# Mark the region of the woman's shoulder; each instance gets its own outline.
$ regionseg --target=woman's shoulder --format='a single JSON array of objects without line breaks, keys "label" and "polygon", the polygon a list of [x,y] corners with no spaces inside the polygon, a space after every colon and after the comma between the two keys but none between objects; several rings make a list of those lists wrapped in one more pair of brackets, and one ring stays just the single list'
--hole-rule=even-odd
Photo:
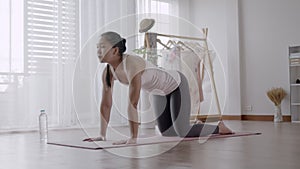
[{"label": "woman's shoulder", "polygon": [[145,70],[146,66],[146,61],[141,57],[134,55],[128,55],[128,54],[124,56],[123,64],[126,73],[131,75],[135,75],[139,72],[143,72]]},{"label": "woman's shoulder", "polygon": [[141,65],[145,65],[146,61],[145,59],[139,56],[130,54],[126,54],[125,53],[124,58],[126,65],[130,66]]},{"label": "woman's shoulder", "polygon": [[124,54],[123,58],[124,56],[126,59],[133,60],[131,59],[138,60],[144,60],[145,62],[145,59],[137,55],[133,54]]}]

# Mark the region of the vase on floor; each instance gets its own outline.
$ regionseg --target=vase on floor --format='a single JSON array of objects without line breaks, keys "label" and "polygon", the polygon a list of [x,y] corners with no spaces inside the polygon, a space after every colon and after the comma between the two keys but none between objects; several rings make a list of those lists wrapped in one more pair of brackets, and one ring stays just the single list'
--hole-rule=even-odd
[{"label": "vase on floor", "polygon": [[274,122],[282,122],[283,120],[281,110],[281,104],[277,105],[276,104],[274,111]]}]

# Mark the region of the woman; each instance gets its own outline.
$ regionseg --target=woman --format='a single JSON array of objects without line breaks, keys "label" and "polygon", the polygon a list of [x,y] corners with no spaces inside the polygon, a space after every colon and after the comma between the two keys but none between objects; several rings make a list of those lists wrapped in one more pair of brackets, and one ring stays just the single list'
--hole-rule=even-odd
[{"label": "woman", "polygon": [[99,42],[97,45],[99,62],[103,63],[107,63],[107,67],[103,72],[102,78],[103,86],[102,99],[100,108],[101,116],[101,126],[100,137],[92,138],[88,138],[82,141],[105,141],[107,126],[109,121],[112,104],[112,93],[115,79],[121,82],[120,83],[128,85],[129,87],[128,116],[131,136],[130,139],[117,142],[116,144],[135,144],[138,136],[138,116],[137,107],[140,96],[140,93],[142,89],[153,94],[153,101],[154,109],[157,120],[158,127],[163,136],[172,136],[189,137],[206,136],[210,134],[232,134],[231,130],[225,126],[221,120],[217,125],[198,124],[190,125],[190,115],[191,103],[188,83],[186,78],[182,73],[175,71],[159,69],[149,62],[140,57],[126,54],[123,53],[126,51],[126,40],[120,37],[120,35],[114,32],[107,32],[102,34]]}]

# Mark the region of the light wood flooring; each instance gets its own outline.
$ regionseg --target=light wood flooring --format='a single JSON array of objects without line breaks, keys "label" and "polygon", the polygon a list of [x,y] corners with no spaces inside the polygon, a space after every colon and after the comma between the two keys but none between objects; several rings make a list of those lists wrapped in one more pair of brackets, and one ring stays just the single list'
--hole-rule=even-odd
[{"label": "light wood flooring", "polygon": [[[226,124],[236,131],[243,131],[262,132],[263,135],[209,140],[203,144],[196,141],[180,143],[174,147],[169,144],[150,145],[144,146],[121,148],[109,151],[105,150],[89,150],[56,146],[44,144],[40,143],[38,132],[16,133],[4,133],[0,134],[0,169],[103,169],[176,169],[183,169],[187,168],[204,169],[300,169],[300,124],[286,123],[275,124],[271,122],[237,121],[225,121]],[[152,154],[152,157],[146,157],[138,156],[146,151],[151,152],[157,152],[158,149],[163,151],[156,155]],[[136,156],[127,157],[122,156],[122,152]]]}]

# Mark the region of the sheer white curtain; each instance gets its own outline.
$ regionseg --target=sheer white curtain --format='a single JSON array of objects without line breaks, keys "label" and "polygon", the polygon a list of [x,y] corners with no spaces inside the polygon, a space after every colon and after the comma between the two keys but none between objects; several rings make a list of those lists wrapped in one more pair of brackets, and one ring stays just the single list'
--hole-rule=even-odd
[{"label": "sheer white curtain", "polygon": [[1,0],[0,8],[0,17],[6,22],[4,25],[5,30],[1,31],[1,42],[1,53],[0,62],[1,66],[0,75],[0,106],[1,110],[0,117],[0,130],[11,129],[21,129],[36,128],[38,124],[38,117],[40,109],[45,109],[48,116],[49,127],[71,126],[76,124],[75,114],[72,102],[72,76],[78,51],[79,37],[78,0],[50,0],[44,1],[28,0],[24,1],[16,0]]},{"label": "sheer white curtain", "polygon": [[[127,52],[129,53],[136,48],[135,42],[137,30],[135,12],[135,0],[87,0],[80,0],[80,6],[81,36],[80,55],[78,60],[74,77],[74,101],[78,118],[83,126],[84,127],[99,125],[100,116],[99,115],[100,104],[102,93],[102,82],[101,80],[102,72],[106,65],[104,64],[100,64],[97,57],[96,45],[99,40],[100,35],[106,31],[114,31],[118,33],[127,40]],[[113,104],[110,125],[123,125],[127,124],[127,106],[128,96],[127,87],[117,82],[115,83],[113,95]]]},{"label": "sheer white curtain", "polygon": [[[175,18],[179,16],[179,0],[137,0],[137,8],[138,18],[138,22],[145,18],[151,18],[155,19],[155,25],[151,30],[151,32],[164,33],[171,34],[178,34],[179,27],[178,26],[178,20]],[[144,37],[142,36],[138,39],[138,43],[143,45]],[[163,37],[162,40],[164,39]]]},{"label": "sheer white curtain", "polygon": [[139,14],[146,13],[160,14],[173,15],[175,16],[178,15],[179,11],[179,0],[137,0],[137,9]]},{"label": "sheer white curtain", "polygon": [[[177,0],[165,0],[161,1],[147,0],[140,1],[130,0],[47,0],[40,1],[34,0],[0,0],[0,17],[2,24],[0,34],[0,112],[0,130],[11,129],[25,129],[37,127],[37,119],[40,109],[45,109],[48,115],[50,127],[59,127],[73,126],[78,124],[99,125],[99,103],[101,99],[101,73],[105,66],[99,63],[96,56],[96,44],[99,39],[99,35],[105,31],[116,31],[127,39],[128,54],[143,43],[136,43],[139,35],[138,30],[138,23],[146,13],[158,13],[175,15],[178,10]],[[114,102],[112,116],[112,124],[127,124],[127,90],[125,86],[117,83],[114,93]],[[157,17],[155,29],[167,32],[174,31],[171,26],[167,26],[168,20],[162,20]]]}]

